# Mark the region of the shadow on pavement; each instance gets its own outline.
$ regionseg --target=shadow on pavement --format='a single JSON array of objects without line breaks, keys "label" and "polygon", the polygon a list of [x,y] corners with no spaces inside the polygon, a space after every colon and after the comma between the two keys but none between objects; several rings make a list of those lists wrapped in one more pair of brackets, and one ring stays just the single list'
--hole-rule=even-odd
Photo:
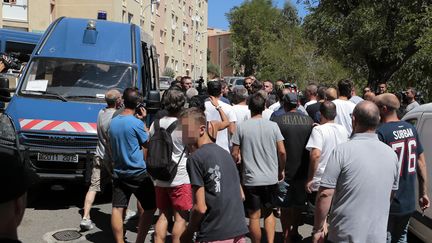
[{"label": "shadow on pavement", "polygon": [[[36,210],[56,210],[67,209],[71,207],[77,207],[82,208],[84,201],[88,188],[87,186],[74,184],[65,184],[58,186],[54,186],[51,184],[40,184],[36,186],[29,189],[28,195],[28,199],[27,208],[33,208]],[[111,200],[111,188],[107,188],[106,192],[96,195],[95,205],[110,202]]]}]

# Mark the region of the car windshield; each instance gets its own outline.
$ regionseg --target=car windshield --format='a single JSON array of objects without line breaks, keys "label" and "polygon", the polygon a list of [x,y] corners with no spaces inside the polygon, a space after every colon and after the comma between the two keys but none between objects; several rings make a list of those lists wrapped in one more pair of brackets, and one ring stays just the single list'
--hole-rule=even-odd
[{"label": "car windshield", "polygon": [[29,69],[21,87],[20,94],[40,95],[45,97],[58,98],[64,101],[75,99],[99,99],[103,101],[105,92],[111,88],[115,88],[121,91],[128,87],[132,87],[134,83],[133,78],[133,68],[126,65],[100,63],[74,60],[59,59],[36,59],[30,64]]}]

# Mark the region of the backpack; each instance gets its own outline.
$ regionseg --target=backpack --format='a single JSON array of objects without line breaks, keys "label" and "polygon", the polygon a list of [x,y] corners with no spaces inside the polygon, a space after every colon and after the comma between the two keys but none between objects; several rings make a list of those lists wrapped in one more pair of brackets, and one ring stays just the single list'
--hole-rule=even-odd
[{"label": "backpack", "polygon": [[146,163],[147,168],[147,172],[155,179],[163,181],[169,181],[173,180],[177,173],[177,169],[185,151],[183,151],[178,162],[172,161],[173,143],[171,136],[172,132],[175,130],[178,123],[178,120],[172,123],[167,129],[160,127],[160,120],[156,119],[154,122],[154,134],[150,139],[148,145],[148,151]]}]

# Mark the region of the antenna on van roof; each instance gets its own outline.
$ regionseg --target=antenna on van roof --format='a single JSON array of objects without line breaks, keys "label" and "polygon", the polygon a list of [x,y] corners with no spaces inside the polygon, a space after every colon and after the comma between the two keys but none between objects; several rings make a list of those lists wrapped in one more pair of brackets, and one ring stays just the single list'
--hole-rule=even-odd
[{"label": "antenna on van roof", "polygon": [[96,29],[96,21],[94,20],[89,20],[87,24],[87,26],[84,32],[83,41],[83,43],[88,44],[96,44],[97,38],[98,33]]}]

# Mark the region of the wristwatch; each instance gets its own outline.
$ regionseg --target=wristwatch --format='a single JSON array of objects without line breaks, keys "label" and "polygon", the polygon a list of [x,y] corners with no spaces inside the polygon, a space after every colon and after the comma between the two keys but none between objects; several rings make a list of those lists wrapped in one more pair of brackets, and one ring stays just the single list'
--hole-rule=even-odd
[{"label": "wristwatch", "polygon": [[220,105],[219,106],[215,106],[215,109],[218,110],[222,108]]}]

